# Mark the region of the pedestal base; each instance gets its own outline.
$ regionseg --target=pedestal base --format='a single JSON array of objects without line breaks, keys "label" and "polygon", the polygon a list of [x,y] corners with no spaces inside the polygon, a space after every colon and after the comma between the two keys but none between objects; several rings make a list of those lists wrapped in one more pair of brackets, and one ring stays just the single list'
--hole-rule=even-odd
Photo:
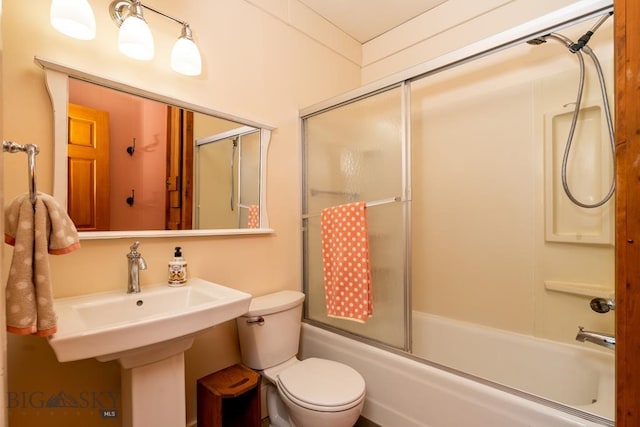
[{"label": "pedestal base", "polygon": [[184,352],[165,359],[142,366],[121,369],[121,376],[123,427],[176,426],[182,426],[186,425],[184,357]]}]

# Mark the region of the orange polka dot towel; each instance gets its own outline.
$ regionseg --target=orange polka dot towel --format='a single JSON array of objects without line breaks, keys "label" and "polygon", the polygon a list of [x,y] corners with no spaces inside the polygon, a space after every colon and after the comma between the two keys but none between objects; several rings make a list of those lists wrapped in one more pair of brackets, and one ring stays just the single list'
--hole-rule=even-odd
[{"label": "orange polka dot towel", "polygon": [[251,205],[249,206],[248,215],[248,228],[254,229],[258,228],[259,224],[259,209],[258,205]]},{"label": "orange polka dot towel", "polygon": [[372,293],[368,234],[365,202],[359,202],[322,209],[321,214],[321,236],[326,306],[328,316],[364,322],[372,315]]}]

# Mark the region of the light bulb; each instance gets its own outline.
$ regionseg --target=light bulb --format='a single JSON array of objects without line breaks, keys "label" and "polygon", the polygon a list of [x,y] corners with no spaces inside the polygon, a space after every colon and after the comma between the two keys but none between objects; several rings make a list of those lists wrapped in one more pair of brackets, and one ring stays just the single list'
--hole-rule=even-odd
[{"label": "light bulb", "polygon": [[94,39],[96,34],[96,29],[95,18],[92,9],[87,0],[52,0],[50,11],[50,21],[52,26],[58,31],[66,35],[77,39],[86,40]]},{"label": "light bulb", "polygon": [[179,73],[190,76],[201,75],[201,58],[199,50],[193,40],[191,31],[188,25],[184,24],[183,26],[181,35],[175,43],[172,50],[171,57],[171,66],[173,70]]},{"label": "light bulb", "polygon": [[125,55],[134,59],[143,60],[151,60],[154,55],[154,43],[152,34],[146,22],[142,18],[135,15],[130,15],[124,21],[120,27],[118,39],[119,50]]}]

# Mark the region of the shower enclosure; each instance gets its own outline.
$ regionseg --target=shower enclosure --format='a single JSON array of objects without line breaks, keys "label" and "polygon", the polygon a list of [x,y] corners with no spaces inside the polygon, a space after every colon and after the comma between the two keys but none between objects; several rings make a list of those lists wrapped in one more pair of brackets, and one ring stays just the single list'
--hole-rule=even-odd
[{"label": "shower enclosure", "polygon": [[[577,58],[559,43],[532,45],[524,42],[554,32],[576,41],[612,8],[604,4],[555,22],[538,21],[433,61],[431,67],[382,88],[363,89],[302,111],[303,141],[303,207],[304,283],[307,296],[305,318],[309,323],[411,355],[481,379],[595,416],[603,424],[613,423],[612,391],[608,382],[614,367],[610,349],[575,342],[578,326],[612,334],[614,315],[595,313],[588,304],[592,297],[612,299],[614,283],[613,199],[595,208],[578,207],[563,193],[563,154],[572,120],[579,77]],[[325,316],[319,213],[325,207],[364,200],[368,205],[374,317],[362,324]],[[592,387],[595,395],[565,398],[561,389],[546,395],[544,390],[502,377],[494,377],[482,365],[495,364],[495,355],[483,359],[472,347],[464,352],[478,355],[472,364],[456,365],[456,349],[444,349],[455,342],[452,330],[478,330],[481,336],[515,334],[509,341],[533,338],[565,354],[584,349],[596,362]],[[583,98],[577,116],[573,146],[566,165],[566,178],[576,199],[594,203],[607,197],[614,172],[606,115],[596,74],[587,66]],[[598,55],[607,85],[612,88],[613,60],[612,18],[596,30],[587,45]],[[527,364],[515,371],[546,369]],[[493,346],[478,337],[477,346]]]},{"label": "shower enclosure", "polygon": [[250,210],[258,209],[260,188],[260,129],[249,127],[236,128],[195,139],[195,172],[196,177],[195,200],[195,227],[199,229],[244,228],[256,228],[259,224],[250,222]]}]

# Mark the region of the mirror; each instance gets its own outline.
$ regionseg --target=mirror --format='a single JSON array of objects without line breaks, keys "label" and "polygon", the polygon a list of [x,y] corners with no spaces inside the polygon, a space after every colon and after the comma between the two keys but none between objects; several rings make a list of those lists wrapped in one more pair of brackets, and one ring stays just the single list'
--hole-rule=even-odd
[{"label": "mirror", "polygon": [[105,238],[183,235],[236,234],[270,233],[266,208],[266,158],[272,127],[212,110],[115,82],[36,58],[36,62],[43,67],[54,110],[54,196],[69,212],[83,238]]}]

